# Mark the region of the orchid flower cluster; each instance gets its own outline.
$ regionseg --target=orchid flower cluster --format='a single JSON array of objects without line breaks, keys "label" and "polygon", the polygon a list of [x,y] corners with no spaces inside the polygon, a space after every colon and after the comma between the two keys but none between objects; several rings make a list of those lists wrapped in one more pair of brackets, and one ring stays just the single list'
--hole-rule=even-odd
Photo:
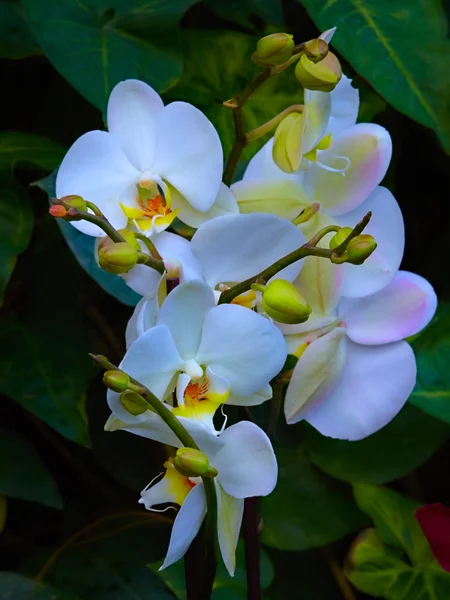
[{"label": "orchid flower cluster", "polygon": [[[403,216],[392,193],[380,185],[391,161],[392,145],[389,133],[380,125],[358,122],[359,95],[328,48],[333,29],[297,47],[289,34],[274,34],[259,41],[253,60],[265,69],[244,92],[223,104],[233,111],[237,138],[225,167],[221,141],[211,121],[193,105],[178,101],[165,106],[156,91],[142,81],[126,80],[112,90],[107,109],[108,131],[92,131],[79,138],[68,151],[59,169],[51,214],[69,220],[80,232],[97,238],[96,255],[99,266],[120,277],[141,296],[126,329],[127,352],[118,367],[103,357],[94,358],[104,369],[110,415],[105,427],[109,431],[123,430],[176,448],[164,464],[162,473],[143,490],[139,501],[149,510],[159,510],[169,503],[179,506],[163,568],[181,559],[198,533],[205,517],[217,534],[222,557],[231,576],[235,569],[235,552],[243,515],[244,499],[271,494],[277,482],[277,461],[268,435],[252,421],[244,420],[227,427],[227,406],[254,407],[284,394],[284,416],[289,425],[305,420],[325,436],[358,441],[385,426],[402,408],[416,384],[416,362],[411,348],[405,340],[425,327],[435,313],[437,302],[432,286],[419,275],[399,270],[405,243]],[[294,64],[297,78],[304,88],[303,100],[252,132],[245,131],[242,109],[247,99],[268,78]],[[275,129],[274,135],[250,160],[241,181],[231,182],[243,146]],[[180,233],[189,230],[193,235],[184,238]]]}]

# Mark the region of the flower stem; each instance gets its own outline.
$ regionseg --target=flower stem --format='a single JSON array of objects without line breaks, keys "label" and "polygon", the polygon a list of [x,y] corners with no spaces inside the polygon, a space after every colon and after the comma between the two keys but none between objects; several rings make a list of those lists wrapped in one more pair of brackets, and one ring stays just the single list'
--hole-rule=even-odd
[{"label": "flower stem", "polygon": [[301,104],[296,104],[290,106],[282,111],[277,115],[262,125],[254,129],[246,134],[246,141],[250,142],[259,138],[266,134],[276,127],[282,120],[290,114],[295,113],[302,113],[305,108],[305,106]]},{"label": "flower stem", "polygon": [[260,567],[259,528],[259,520],[257,506],[257,498],[253,497],[251,498],[246,498],[244,502],[244,507],[243,528],[245,547],[246,570],[247,584],[247,600],[261,600],[260,573]]}]

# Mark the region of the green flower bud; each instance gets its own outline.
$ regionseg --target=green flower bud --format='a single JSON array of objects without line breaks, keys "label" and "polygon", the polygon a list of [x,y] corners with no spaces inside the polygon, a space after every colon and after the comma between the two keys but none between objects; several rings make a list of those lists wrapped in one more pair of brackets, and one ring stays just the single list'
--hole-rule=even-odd
[{"label": "green flower bud", "polygon": [[323,40],[319,38],[309,40],[309,41],[305,43],[304,48],[304,52],[309,59],[314,63],[317,63],[323,60],[327,55],[329,51],[328,44]]},{"label": "green flower bud", "polygon": [[373,253],[377,246],[377,244],[372,236],[367,234],[360,234],[351,240],[348,245],[345,254],[347,258],[346,262],[357,265],[363,264],[366,259]]},{"label": "green flower bud", "polygon": [[258,41],[256,51],[252,54],[252,59],[258,66],[269,67],[283,64],[291,57],[295,45],[291,34],[283,33],[273,33],[262,38]]},{"label": "green flower bud", "polygon": [[272,152],[272,156],[274,161],[280,169],[289,174],[296,172],[300,166],[302,158],[302,143],[306,122],[306,111],[302,113],[293,113],[284,118],[278,126],[275,132]]},{"label": "green flower bud", "polygon": [[60,202],[61,201],[73,208],[83,211],[87,212],[88,211],[86,202],[85,201],[81,196],[77,195],[70,195],[60,198]]},{"label": "green flower bud", "polygon": [[332,237],[329,243],[329,248],[333,250],[344,242],[353,230],[349,227],[344,227],[340,229],[339,229],[337,233]]},{"label": "green flower bud", "polygon": [[104,373],[103,377],[103,381],[106,387],[118,393],[121,393],[128,389],[130,382],[129,376],[121,371],[117,370],[109,370]]},{"label": "green flower bud", "polygon": [[192,448],[181,448],[177,450],[173,463],[176,469],[183,475],[187,477],[195,477],[199,476],[211,478],[217,476],[218,472],[215,468],[210,466],[208,457],[200,451]]},{"label": "green flower bud", "polygon": [[134,416],[142,414],[151,409],[150,405],[148,403],[141,395],[134,391],[127,390],[120,394],[120,402],[127,412]]},{"label": "green flower bud", "polygon": [[271,282],[266,286],[262,293],[262,305],[265,312],[272,318],[280,323],[291,324],[296,324],[304,322],[308,319],[312,311],[312,309],[294,285],[288,281],[279,279]]},{"label": "green flower bud", "polygon": [[298,62],[295,69],[295,75],[300,84],[306,89],[316,91],[331,92],[339,82],[342,76],[342,69],[338,59],[332,52],[330,52],[319,62],[315,63],[304,53]]},{"label": "green flower bud", "polygon": [[127,272],[137,264],[139,256],[138,250],[130,244],[126,242],[121,242],[117,243],[111,244],[105,247],[99,248],[99,265],[106,271],[113,274],[121,274]]}]

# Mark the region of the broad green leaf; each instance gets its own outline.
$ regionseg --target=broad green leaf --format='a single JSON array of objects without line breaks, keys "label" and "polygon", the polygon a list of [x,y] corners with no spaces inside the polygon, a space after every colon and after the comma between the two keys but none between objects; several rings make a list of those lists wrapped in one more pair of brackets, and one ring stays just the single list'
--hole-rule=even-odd
[{"label": "broad green leaf", "polygon": [[40,53],[40,49],[37,43],[33,37],[23,16],[21,7],[17,2],[6,0],[0,0],[0,56],[4,58],[13,59],[20,59]]},{"label": "broad green leaf", "polygon": [[0,572],[0,600],[81,600],[70,593],[58,590],[46,584],[40,583],[13,572]]},{"label": "broad green leaf", "polygon": [[425,462],[443,445],[450,435],[450,426],[425,414],[413,406],[407,404],[400,413],[385,427],[376,433],[358,442],[352,442],[337,440],[323,436],[307,424],[302,425],[301,436],[304,448],[313,462],[324,471],[335,477],[346,481],[378,484],[388,482],[403,476]]},{"label": "broad green leaf", "polygon": [[[185,68],[180,82],[169,94],[171,99],[185,100],[194,104],[203,111],[214,124],[221,138],[225,156],[229,154],[234,138],[234,131],[232,111],[224,107],[221,103],[242,91],[261,70],[249,60],[259,37],[247,35],[232,31],[191,31],[183,32],[183,44],[185,60]],[[251,130],[267,121],[289,106],[302,101],[302,91],[295,78],[293,68],[286,71],[266,82],[245,105],[244,114],[246,129]],[[268,138],[270,134],[250,144],[242,157],[250,158]]]},{"label": "broad green leaf", "polygon": [[450,593],[450,575],[441,569],[435,560],[419,525],[415,519],[414,514],[419,505],[415,502],[391,490],[368,485],[354,485],[355,499],[362,510],[374,520],[375,530],[368,530],[359,536],[352,547],[346,566],[346,573],[351,582],[360,590],[371,595],[389,600],[437,600],[448,597]]},{"label": "broad green leaf", "polygon": [[37,502],[58,509],[62,508],[62,501],[57,486],[33,447],[26,439],[5,429],[0,428],[0,454],[2,458],[0,462],[0,495]]},{"label": "broad green leaf", "polygon": [[40,168],[47,171],[52,171],[61,161],[64,156],[65,150],[62,146],[40,135],[17,132],[4,132],[0,134],[0,172],[5,170],[12,171],[17,165],[25,166],[29,165]]},{"label": "broad green leaf", "polygon": [[155,45],[158,38],[169,31],[172,38],[176,35],[175,25],[195,0],[112,0],[108,2],[101,0],[89,0],[85,2],[74,0],[61,0],[56,3],[52,0],[24,0],[23,5],[31,30],[48,58],[59,72],[87,99],[101,110],[105,109],[110,92],[117,83],[124,79],[135,78],[145,81],[159,92],[166,90],[175,84],[182,71],[182,60],[166,50],[168,44]]},{"label": "broad green leaf", "polygon": [[205,0],[205,4],[218,16],[223,19],[239,25],[243,27],[251,30],[255,28],[255,16],[259,17],[270,24],[275,25],[283,25],[283,9],[281,0],[227,0],[226,3],[221,0]]},{"label": "broad green leaf", "polygon": [[447,21],[439,0],[394,0],[328,0],[301,0],[320,30],[338,26],[332,43],[361,75],[390,103],[399,111],[435,130],[446,150],[450,152],[450,80],[448,76],[448,63],[450,59],[450,41],[446,39]]},{"label": "broad green leaf", "polygon": [[429,327],[414,339],[412,344],[415,352],[418,368],[417,384],[409,400],[416,406],[435,417],[450,423],[450,371],[449,367],[450,357],[450,305],[445,305],[440,307],[437,315]]},{"label": "broad green leaf", "polygon": [[284,550],[301,550],[326,545],[339,539],[364,525],[365,519],[353,501],[349,487],[326,476],[313,466],[300,449],[291,449],[281,448],[276,451],[279,467],[279,475],[276,489],[272,494],[262,500],[262,514],[263,522],[262,541],[269,546]]}]

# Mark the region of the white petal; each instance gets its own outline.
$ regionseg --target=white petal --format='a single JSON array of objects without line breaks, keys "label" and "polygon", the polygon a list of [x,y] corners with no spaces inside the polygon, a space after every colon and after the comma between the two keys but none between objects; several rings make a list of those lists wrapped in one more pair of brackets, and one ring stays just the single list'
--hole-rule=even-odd
[{"label": "white petal", "polygon": [[173,208],[179,208],[178,218],[191,227],[196,228],[200,227],[205,222],[217,217],[227,215],[239,213],[239,207],[233,192],[226,185],[222,183],[214,203],[210,209],[204,212],[196,210],[181,196],[175,188],[171,188]]},{"label": "white petal", "polygon": [[285,415],[287,423],[292,424],[302,420],[308,407],[322,401],[333,387],[337,385],[345,363],[345,345],[343,341],[345,334],[345,328],[338,327],[309,344],[301,356],[296,365],[287,389],[285,401]]},{"label": "white petal", "polygon": [[[93,131],[82,135],[70,148],[64,158],[59,168],[56,181],[56,194],[58,198],[68,195],[79,195],[98,206],[116,229],[124,228],[127,224],[127,219],[120,206],[120,197],[139,176],[139,172],[133,167],[113,136],[107,132]],[[96,226],[85,221],[73,221],[73,225],[85,234],[96,236],[105,236],[104,232]]]},{"label": "white petal", "polygon": [[[284,256],[303,245],[305,240],[301,231],[290,222],[273,215],[259,214],[251,215],[235,215],[219,217],[201,226],[194,236],[191,242],[192,251],[202,267],[205,279],[210,286],[214,288],[219,283],[235,283],[243,281],[265,269]],[[301,261],[292,266],[291,277],[295,278],[301,267]]]},{"label": "white petal", "polygon": [[125,337],[126,337],[126,345],[127,349],[147,330],[156,325],[156,321],[158,309],[158,303],[156,295],[155,297],[149,299],[143,298],[139,301],[135,308],[132,316],[127,325]]},{"label": "white petal", "polygon": [[145,265],[137,264],[136,266],[126,273],[120,276],[132,290],[145,297],[154,296],[160,280],[161,278],[161,274]]},{"label": "white petal", "polygon": [[274,376],[278,374],[284,364],[287,354],[287,346],[279,329],[268,320],[249,309],[240,306],[224,304],[216,307],[209,311],[205,318],[200,346],[196,358],[198,363],[210,366],[214,372],[228,380],[230,384],[231,393],[240,396],[245,396],[254,394],[269,382]]},{"label": "white petal", "polygon": [[353,441],[362,439],[374,433],[389,423],[403,407],[414,387],[416,379],[416,365],[412,348],[405,342],[398,342],[377,346],[363,346],[347,340],[347,363],[339,386],[327,397],[311,409],[305,417],[308,422],[325,436]]},{"label": "white petal", "polygon": [[280,169],[273,160],[272,155],[273,143],[274,139],[273,137],[251,158],[244,174],[243,179],[245,181],[252,179],[259,180],[264,179],[300,181],[303,175],[298,173],[288,174]]},{"label": "white petal", "polygon": [[108,102],[107,113],[108,130],[116,139],[132,164],[140,171],[150,170],[154,161],[156,142],[156,117],[164,106],[160,97],[151,87],[142,81],[130,79],[117,84],[112,91]]},{"label": "white petal", "polygon": [[178,351],[184,360],[194,359],[199,346],[205,317],[211,308],[215,306],[215,298],[211,289],[203,281],[184,282],[173,290],[168,296],[161,307],[157,320],[158,324],[166,325],[170,330]]},{"label": "white petal", "polygon": [[152,241],[159,253],[165,261],[176,261],[180,263],[182,272],[181,275],[181,281],[189,281],[195,279],[203,279],[202,270],[197,260],[193,255],[190,242],[181,236],[170,232],[165,231],[152,237]]},{"label": "white petal", "polygon": [[333,36],[337,28],[338,27],[334,27],[327,30],[320,34],[319,39],[321,39],[325,41],[328,45],[330,43]]},{"label": "white petal", "polygon": [[332,94],[325,92],[305,90],[304,95],[304,101],[307,108],[307,114],[306,127],[303,138],[303,145],[302,150],[304,154],[315,148],[325,133],[331,112],[332,100]]},{"label": "white petal", "polygon": [[405,234],[403,218],[400,208],[392,193],[382,186],[378,186],[369,196],[366,201],[353,211],[335,219],[336,224],[343,226],[355,226],[367,212],[372,211],[372,217],[364,232],[373,236],[377,243],[377,247],[373,254],[361,265],[344,264],[343,268],[344,272],[342,295],[352,297],[366,296],[380,290],[390,282],[399,268],[403,256],[405,241]]},{"label": "white petal", "polygon": [[183,102],[174,102],[166,106],[157,116],[157,137],[156,160],[151,170],[165,179],[183,195],[186,199],[196,210],[205,211],[211,208],[217,196],[221,182],[223,165],[223,154],[219,136],[211,123],[204,114],[193,106]]},{"label": "white petal", "polygon": [[232,184],[232,189],[236,197],[239,206],[240,212],[244,214],[261,213],[275,214],[288,220],[292,220],[298,216],[306,206],[308,206],[311,202],[303,186],[297,181],[278,179],[246,179]]},{"label": "white petal", "polygon": [[400,271],[386,287],[373,295],[355,299],[343,298],[339,308],[339,316],[346,322],[348,336],[357,343],[373,345],[398,341],[416,334],[428,324],[436,312],[437,304],[437,298],[434,290],[427,280],[416,274],[404,271]]},{"label": "white petal", "polygon": [[329,94],[331,97],[331,113],[326,132],[331,133],[334,137],[345,129],[354,125],[357,120],[359,108],[359,90],[351,86],[352,80],[342,74],[342,78],[334,90]]},{"label": "white petal", "polygon": [[236,564],[236,548],[238,540],[243,516],[244,504],[244,500],[235,498],[225,492],[219,483],[216,485],[218,504],[218,518],[217,522],[218,532],[218,539],[222,557],[225,565],[230,576],[234,576]]},{"label": "white petal", "polygon": [[183,557],[192,542],[196,536],[206,514],[206,502],[203,484],[198,484],[192,490],[186,498],[174,522],[172,530],[167,554],[163,564],[160,568],[161,571],[176,562]]},{"label": "white petal", "polygon": [[255,406],[261,404],[267,400],[271,399],[273,395],[273,391],[271,386],[268,384],[253,394],[249,396],[244,396],[230,395],[226,403],[230,405],[245,406]]},{"label": "white petal", "polygon": [[302,270],[295,281],[295,286],[297,287],[311,307],[316,316],[321,315],[326,316],[332,313],[340,298],[343,278],[343,272],[342,265],[335,265],[325,258],[310,256],[305,259]]},{"label": "white petal", "polygon": [[392,153],[392,143],[389,133],[381,126],[374,124],[358,124],[344,130],[341,134],[336,137],[329,149],[319,152],[317,158],[319,162],[338,169],[346,160],[338,157],[345,157],[350,160],[350,166],[344,174],[332,172],[325,170],[316,163],[311,165],[305,176],[305,186],[313,201],[320,202],[327,211],[334,215],[341,215],[359,206],[382,180],[388,168]]},{"label": "white petal", "polygon": [[278,470],[276,458],[270,440],[263,430],[253,423],[246,421],[242,421],[230,427],[220,434],[220,439],[224,444],[215,457],[213,463],[218,472],[217,480],[227,493],[237,498],[244,498],[256,496],[265,496],[271,493],[276,485]]}]

